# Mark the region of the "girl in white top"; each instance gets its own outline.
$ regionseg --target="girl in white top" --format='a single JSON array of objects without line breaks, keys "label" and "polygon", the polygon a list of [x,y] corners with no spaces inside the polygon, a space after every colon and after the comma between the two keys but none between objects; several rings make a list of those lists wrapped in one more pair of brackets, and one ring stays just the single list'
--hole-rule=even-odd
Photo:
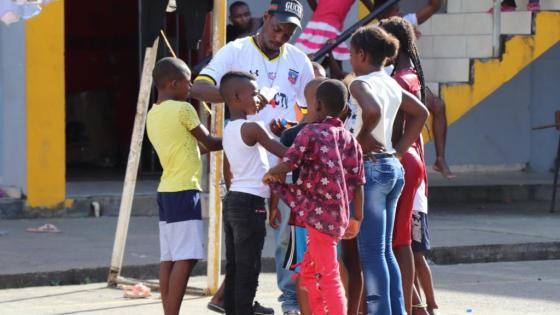
[{"label": "girl in white top", "polygon": [[[367,310],[367,314],[405,315],[406,311],[404,305],[399,268],[392,251],[392,234],[397,201],[404,184],[403,169],[399,161],[400,156],[409,148],[416,139],[428,116],[427,109],[412,95],[401,88],[383,69],[387,62],[396,56],[399,45],[398,40],[380,28],[373,26],[359,28],[352,37],[350,51],[352,68],[357,77],[350,85],[350,89],[354,109],[350,116],[347,126],[357,138],[363,149],[365,162],[366,184],[364,188],[364,216],[358,240],[359,255],[364,276]],[[393,124],[398,109],[401,109],[411,117],[407,122],[407,129],[398,143],[391,143]],[[344,246],[349,249],[357,246]],[[351,281],[355,285],[360,283]]]}]

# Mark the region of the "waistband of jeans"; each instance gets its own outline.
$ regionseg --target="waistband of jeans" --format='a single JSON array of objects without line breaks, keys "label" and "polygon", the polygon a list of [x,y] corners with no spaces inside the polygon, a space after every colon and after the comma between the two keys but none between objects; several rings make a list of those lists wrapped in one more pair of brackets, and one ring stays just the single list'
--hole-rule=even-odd
[{"label": "waistband of jeans", "polygon": [[265,198],[251,194],[243,192],[233,191],[229,191],[226,196],[226,198],[228,197],[241,198],[245,200],[252,201],[260,202],[260,201],[264,202],[265,200]]},{"label": "waistband of jeans", "polygon": [[388,152],[378,153],[370,152],[365,154],[364,155],[364,160],[368,161],[375,162],[375,160],[386,159],[391,158],[395,158],[396,153],[386,153]]}]

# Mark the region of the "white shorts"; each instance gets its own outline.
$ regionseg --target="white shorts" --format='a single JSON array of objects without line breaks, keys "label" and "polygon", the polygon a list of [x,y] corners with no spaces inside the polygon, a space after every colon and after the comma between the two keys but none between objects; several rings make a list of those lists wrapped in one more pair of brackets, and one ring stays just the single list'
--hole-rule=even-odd
[{"label": "white shorts", "polygon": [[187,191],[158,193],[159,216],[160,258],[161,261],[197,260],[204,258],[204,239],[203,224],[201,216],[200,195],[198,191],[190,190]]},{"label": "white shorts", "polygon": [[203,223],[199,220],[192,220],[186,221],[172,223],[168,223],[160,221],[159,224],[160,248],[160,261],[174,261],[196,259],[202,259],[206,256],[204,254]]}]

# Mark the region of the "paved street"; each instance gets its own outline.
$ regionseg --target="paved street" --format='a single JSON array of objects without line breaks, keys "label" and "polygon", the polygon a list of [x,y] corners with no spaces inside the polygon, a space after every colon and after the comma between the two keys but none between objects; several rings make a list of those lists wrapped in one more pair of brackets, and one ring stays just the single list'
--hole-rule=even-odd
[{"label": "paved street", "polygon": [[[560,308],[560,260],[543,261],[439,266],[433,266],[438,296],[442,315],[459,315],[466,314],[466,309],[470,307],[475,315],[558,315]],[[157,292],[151,299],[133,300],[124,299],[120,290],[106,288],[104,283],[83,285],[51,287],[40,287],[0,290],[0,314],[36,315],[103,314],[162,314]],[[276,301],[277,293],[274,274],[261,274],[261,284],[256,298],[263,304],[274,307],[278,315],[281,307]],[[210,298],[187,296],[184,301],[182,314],[213,314],[204,307]],[[196,287],[204,287],[205,277],[195,277],[189,284]]]}]

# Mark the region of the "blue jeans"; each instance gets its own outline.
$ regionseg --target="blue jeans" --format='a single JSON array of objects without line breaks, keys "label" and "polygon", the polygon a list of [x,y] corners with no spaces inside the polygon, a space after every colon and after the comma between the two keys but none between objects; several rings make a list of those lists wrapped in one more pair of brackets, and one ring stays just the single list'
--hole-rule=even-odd
[{"label": "blue jeans", "polygon": [[395,157],[379,159],[375,162],[365,161],[365,169],[366,183],[364,187],[364,217],[358,238],[358,242],[366,292],[367,314],[374,315],[402,315],[406,314],[401,283],[401,277],[398,265],[392,250],[392,236],[397,202],[404,185],[404,171],[401,164]]},{"label": "blue jeans", "polygon": [[295,272],[283,268],[283,264],[286,254],[289,241],[290,229],[288,222],[291,210],[281,199],[278,204],[278,208],[281,216],[280,226],[274,230],[274,234],[276,243],[275,259],[277,278],[277,284],[282,293],[281,294],[278,299],[282,306],[282,311],[286,312],[295,310],[299,311],[299,305],[297,300],[295,280],[291,279]]}]

